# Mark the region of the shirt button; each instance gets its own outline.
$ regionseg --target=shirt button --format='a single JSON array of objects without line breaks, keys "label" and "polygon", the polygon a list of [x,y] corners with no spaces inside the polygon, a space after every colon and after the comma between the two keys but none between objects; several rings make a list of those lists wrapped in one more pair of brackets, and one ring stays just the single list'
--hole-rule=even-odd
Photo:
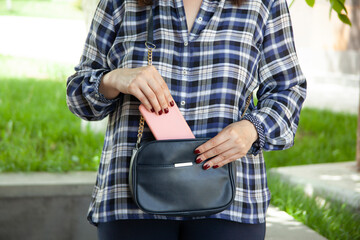
[{"label": "shirt button", "polygon": [[183,70],[183,75],[186,75],[187,73],[187,71],[185,70]]},{"label": "shirt button", "polygon": [[97,98],[101,97],[99,95],[99,94],[96,93],[95,96]]},{"label": "shirt button", "polygon": [[180,105],[183,106],[185,105],[185,101],[181,101]]},{"label": "shirt button", "polygon": [[199,17],[198,20],[200,22],[204,19],[201,17]]},{"label": "shirt button", "polygon": [[184,46],[188,46],[188,42],[184,42]]}]

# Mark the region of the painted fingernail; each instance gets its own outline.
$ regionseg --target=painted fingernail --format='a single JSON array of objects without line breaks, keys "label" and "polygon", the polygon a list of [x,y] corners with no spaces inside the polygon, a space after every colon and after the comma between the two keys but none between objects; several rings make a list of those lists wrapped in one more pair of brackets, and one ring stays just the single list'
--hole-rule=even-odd
[{"label": "painted fingernail", "polygon": [[199,154],[200,152],[200,150],[196,149],[194,152],[194,154]]},{"label": "painted fingernail", "polygon": [[202,159],[201,158],[197,158],[196,161],[197,165],[198,164],[202,162]]},{"label": "painted fingernail", "polygon": [[212,167],[215,169],[220,167],[218,166],[220,165],[216,165]]},{"label": "painted fingernail", "polygon": [[152,107],[151,112],[153,112],[154,114],[155,111]]},{"label": "painted fingernail", "polygon": [[160,115],[162,115],[163,111],[161,110],[157,113]]},{"label": "painted fingernail", "polygon": [[171,101],[170,104],[173,108],[174,105],[174,101]]},{"label": "painted fingernail", "polygon": [[165,114],[167,114],[169,111],[169,109],[167,108],[164,109]]},{"label": "painted fingernail", "polygon": [[209,164],[205,164],[203,167],[204,170],[206,170],[210,168],[210,165]]}]

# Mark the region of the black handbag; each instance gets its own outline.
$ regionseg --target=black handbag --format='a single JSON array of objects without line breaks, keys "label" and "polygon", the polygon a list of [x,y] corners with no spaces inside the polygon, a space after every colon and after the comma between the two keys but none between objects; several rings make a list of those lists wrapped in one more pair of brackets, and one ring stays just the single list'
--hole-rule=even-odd
[{"label": "black handbag", "polygon": [[210,215],[221,211],[227,208],[232,202],[235,196],[235,183],[236,173],[234,163],[228,164],[221,168],[205,170],[202,167],[203,164],[195,164],[196,156],[193,150],[209,139],[180,139],[178,140],[165,140],[151,141],[144,144],[139,148],[134,149],[131,161],[129,179],[130,187],[133,199],[140,209],[147,213],[174,216],[199,216]]},{"label": "black handbag", "polygon": [[[129,173],[129,182],[132,198],[140,209],[147,213],[171,216],[202,216],[214,214],[224,210],[232,203],[235,196],[236,167],[234,162],[227,164],[221,168],[205,170],[202,168],[203,164],[196,164],[195,160],[197,156],[194,151],[198,146],[210,139],[205,138],[199,139],[157,140],[145,143],[140,146],[144,125],[144,119],[141,115],[139,126],[138,135],[138,139],[132,155]],[[148,22],[148,38],[145,44],[148,49],[148,64],[152,65],[152,50],[156,47],[153,43],[153,30],[152,11],[150,11],[150,16]],[[249,104],[251,96],[250,94],[247,103],[247,108]]]}]

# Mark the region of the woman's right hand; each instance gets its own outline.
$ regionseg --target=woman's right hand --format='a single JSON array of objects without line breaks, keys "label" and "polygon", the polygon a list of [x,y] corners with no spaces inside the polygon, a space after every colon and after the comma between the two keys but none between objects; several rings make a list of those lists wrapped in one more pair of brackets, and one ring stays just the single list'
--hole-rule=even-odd
[{"label": "woman's right hand", "polygon": [[137,68],[130,69],[128,68],[122,68],[116,69],[104,75],[99,87],[99,92],[103,94],[106,98],[111,99],[115,98],[119,93],[130,94],[140,100],[148,110],[160,115],[169,111],[167,107],[173,106],[175,103],[171,95],[167,85],[157,70],[154,66],[144,66]]}]

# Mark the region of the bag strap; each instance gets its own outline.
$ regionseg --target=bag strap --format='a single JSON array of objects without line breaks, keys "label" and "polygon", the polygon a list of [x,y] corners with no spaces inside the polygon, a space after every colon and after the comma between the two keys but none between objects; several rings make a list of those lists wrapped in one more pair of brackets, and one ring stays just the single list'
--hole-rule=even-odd
[{"label": "bag strap", "polygon": [[[147,40],[145,43],[145,45],[148,50],[148,66],[152,65],[152,52],[156,47],[156,46],[153,42],[153,28],[154,30],[153,21],[153,14],[154,10],[153,6],[148,17],[147,34]],[[140,115],[140,119],[137,138],[136,148],[139,148],[143,133],[145,121],[142,115]],[[241,118],[243,118],[251,102],[253,92],[252,92],[247,99],[245,109],[241,116]]]},{"label": "bag strap", "polygon": [[154,9],[155,8],[151,7],[152,8],[149,14],[148,20],[147,31],[147,42],[146,40],[145,45],[149,50],[149,46],[153,46],[153,48],[157,48],[156,47],[153,43],[153,34],[154,30],[153,21]]},{"label": "bag strap", "polygon": [[[148,50],[148,65],[151,66],[152,64],[152,52],[156,47],[156,46],[153,42],[153,28],[154,30],[153,21],[153,15],[154,9],[152,5],[151,7],[152,8],[151,10],[148,18],[147,33],[147,39],[145,43],[145,45]],[[139,148],[143,133],[145,121],[142,115],[140,113],[140,119],[137,138],[136,148]]]}]

